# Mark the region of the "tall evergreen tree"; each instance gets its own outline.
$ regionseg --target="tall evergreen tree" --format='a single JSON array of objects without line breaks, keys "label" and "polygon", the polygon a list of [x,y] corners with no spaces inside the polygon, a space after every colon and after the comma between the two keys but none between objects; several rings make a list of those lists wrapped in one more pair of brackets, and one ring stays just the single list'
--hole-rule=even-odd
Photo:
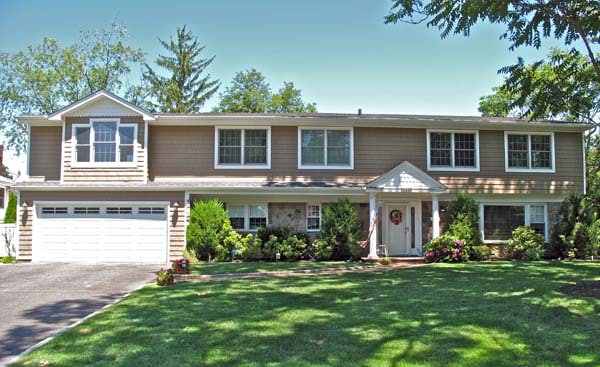
[{"label": "tall evergreen tree", "polygon": [[167,42],[159,39],[160,43],[171,55],[159,55],[155,62],[157,66],[167,70],[171,76],[165,77],[155,72],[149,65],[145,63],[144,78],[149,84],[151,97],[158,103],[154,106],[162,112],[179,113],[191,113],[198,112],[208,99],[216,92],[220,85],[219,80],[212,80],[210,74],[205,74],[205,70],[213,61],[215,57],[205,58],[200,57],[201,52],[206,48],[201,46],[196,36],[184,26],[183,28],[177,28],[176,40],[171,39]]}]

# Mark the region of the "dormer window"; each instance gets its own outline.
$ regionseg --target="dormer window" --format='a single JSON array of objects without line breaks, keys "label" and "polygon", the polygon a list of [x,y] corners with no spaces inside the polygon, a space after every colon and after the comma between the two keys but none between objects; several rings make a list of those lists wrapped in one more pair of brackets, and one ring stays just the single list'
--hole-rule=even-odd
[{"label": "dormer window", "polygon": [[135,160],[135,145],[137,133],[137,124],[128,124],[122,123],[117,119],[92,119],[89,124],[73,124],[73,155],[74,166],[91,165],[97,166],[121,164],[125,165],[134,164]]}]

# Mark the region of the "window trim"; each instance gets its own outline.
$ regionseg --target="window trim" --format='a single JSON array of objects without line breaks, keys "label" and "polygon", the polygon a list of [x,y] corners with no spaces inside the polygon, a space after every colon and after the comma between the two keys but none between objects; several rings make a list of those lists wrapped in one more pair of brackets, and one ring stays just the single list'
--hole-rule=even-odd
[{"label": "window trim", "polygon": [[[250,203],[243,203],[233,202],[227,203],[226,201],[225,205],[227,211],[227,206],[242,206],[244,213],[244,228],[232,228],[236,231],[247,232],[257,232],[259,229],[250,229],[250,206],[254,206],[263,205],[266,207],[266,226],[269,226],[269,204],[264,202]],[[227,214],[229,219],[229,212],[228,214]]]},{"label": "window trim", "polygon": [[[437,129],[426,129],[427,171],[446,171],[469,172],[480,172],[480,160],[479,137],[479,130],[459,130]],[[462,134],[475,134],[475,167],[455,167],[455,133]],[[431,151],[430,149],[431,145],[430,134],[433,133],[451,133],[451,145],[450,149],[451,155],[451,166],[431,166]]]},{"label": "window trim", "polygon": [[[306,216],[305,214],[306,230],[308,232],[319,232],[320,230],[321,221],[322,217],[322,204],[320,203],[307,203],[306,206]],[[308,219],[311,218],[316,218],[318,217],[310,216],[309,218],[309,209],[308,211],[309,206],[318,206],[319,208],[319,217],[318,215],[319,223],[319,228],[315,229],[309,229],[308,226]]]},{"label": "window trim", "polygon": [[[71,168],[100,168],[123,167],[137,167],[138,128],[138,123],[122,123],[120,118],[91,118],[88,123],[73,123],[71,129]],[[95,154],[94,145],[95,141],[94,124],[96,122],[116,122],[115,142],[116,146],[115,158],[115,162],[95,162]],[[120,136],[119,129],[122,127],[133,127],[134,131],[133,150],[133,158],[132,162],[120,162]],[[77,140],[75,132],[77,128],[89,128],[90,130],[89,144],[90,154],[90,162],[77,162],[76,157]]]},{"label": "window trim", "polygon": [[[504,160],[505,172],[548,173],[556,173],[556,161],[555,138],[554,132],[536,132],[534,133],[526,131],[504,131]],[[508,152],[508,135],[524,135],[528,136],[528,168],[513,168],[509,167]],[[532,167],[532,160],[531,137],[533,135],[541,135],[550,136],[551,161],[551,168],[536,168]]]},{"label": "window trim", "polygon": [[524,206],[524,226],[530,226],[531,222],[531,212],[530,210],[531,206],[544,206],[544,241],[549,242],[549,231],[550,223],[548,223],[548,202],[524,202],[502,201],[486,201],[479,203],[479,227],[482,241],[486,244],[505,244],[509,240],[486,240],[484,231],[485,227],[484,220],[485,220],[484,209],[485,206]]},{"label": "window trim", "polygon": [[[297,161],[299,170],[308,170],[312,169],[321,170],[354,170],[354,127],[336,127],[316,126],[312,127],[306,126],[304,127],[298,127],[297,142]],[[350,164],[348,165],[327,166],[327,130],[349,131],[350,135]],[[325,130],[324,147],[324,165],[302,165],[302,130]]]},{"label": "window trim", "polygon": [[[271,126],[215,126],[214,131],[215,131],[214,140],[214,169],[271,169]],[[245,135],[244,130],[267,130],[267,160],[266,164],[244,164]],[[219,130],[241,130],[241,164],[219,164]]]}]

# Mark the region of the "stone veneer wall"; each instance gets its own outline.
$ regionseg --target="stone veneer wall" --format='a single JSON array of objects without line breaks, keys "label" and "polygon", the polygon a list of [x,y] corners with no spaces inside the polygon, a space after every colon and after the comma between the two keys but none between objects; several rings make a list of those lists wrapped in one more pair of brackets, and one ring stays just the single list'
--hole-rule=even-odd
[{"label": "stone veneer wall", "polygon": [[306,231],[306,203],[269,203],[269,225],[276,226],[286,226],[302,232]]}]

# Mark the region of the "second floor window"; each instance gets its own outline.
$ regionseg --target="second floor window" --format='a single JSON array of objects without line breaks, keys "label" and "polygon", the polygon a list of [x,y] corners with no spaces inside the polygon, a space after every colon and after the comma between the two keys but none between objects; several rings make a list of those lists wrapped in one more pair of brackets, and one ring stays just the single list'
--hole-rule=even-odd
[{"label": "second floor window", "polygon": [[449,169],[454,170],[476,170],[479,168],[478,149],[478,134],[475,132],[457,132],[435,131],[428,131],[428,170],[444,170]]},{"label": "second floor window", "polygon": [[353,168],[353,138],[351,129],[306,129],[302,128],[299,133],[299,168],[342,168]]},{"label": "second floor window", "polygon": [[122,124],[118,121],[93,121],[89,124],[73,124],[74,157],[75,163],[96,163],[100,164],[113,163],[133,163],[137,128],[137,124]]},{"label": "second floor window", "polygon": [[554,151],[553,134],[505,133],[506,164],[506,171],[554,171]]},{"label": "second floor window", "polygon": [[270,164],[270,133],[269,129],[257,129],[249,128],[231,129],[217,128],[216,163],[216,168],[268,168]]}]

